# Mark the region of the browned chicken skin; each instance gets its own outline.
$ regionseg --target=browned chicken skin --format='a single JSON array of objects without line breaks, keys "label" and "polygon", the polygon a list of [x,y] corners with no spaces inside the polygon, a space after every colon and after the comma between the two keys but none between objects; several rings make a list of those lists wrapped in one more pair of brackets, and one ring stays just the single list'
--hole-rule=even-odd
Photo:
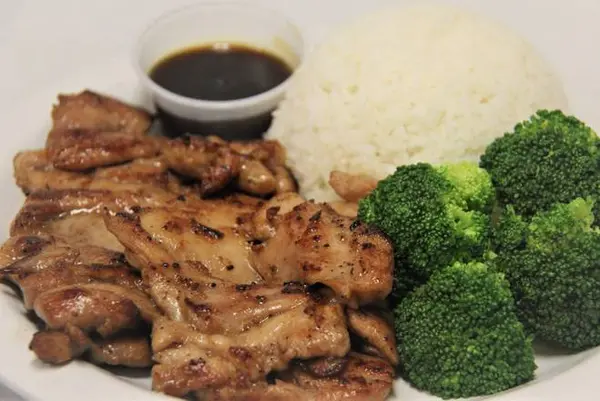
[{"label": "browned chicken skin", "polygon": [[38,295],[61,286],[99,282],[115,284],[133,289],[143,290],[141,278],[132,273],[131,268],[125,264],[123,254],[102,248],[90,247],[73,248],[62,245],[51,245],[36,254],[24,257],[4,267],[0,267],[0,275],[18,285],[22,292],[25,308],[31,309]]},{"label": "browned chicken skin", "polygon": [[185,136],[186,137],[162,141],[161,153],[169,167],[180,174],[194,178],[198,180],[201,194],[205,195],[214,193],[224,188],[239,174],[241,165],[241,157],[225,144],[205,138]]},{"label": "browned chicken skin", "polygon": [[293,364],[289,370],[281,373],[280,377],[273,383],[258,382],[246,387],[227,387],[210,392],[200,394],[199,399],[203,401],[286,401],[290,400],[303,401],[367,401],[384,400],[390,394],[394,378],[394,370],[387,362],[382,359],[351,352],[345,358],[339,359],[334,363],[340,368],[332,374],[323,376],[314,373],[311,365],[322,362],[300,362]]},{"label": "browned chicken skin", "polygon": [[69,326],[61,331],[48,330],[36,333],[30,343],[30,348],[40,360],[52,364],[63,364],[73,359],[86,355],[96,364],[140,368],[152,366],[152,354],[149,336],[140,334],[135,335],[123,335],[119,337],[93,340],[80,329],[74,326]]},{"label": "browned chicken skin", "polygon": [[279,218],[273,217],[276,227],[273,237],[256,249],[253,263],[262,278],[268,283],[282,283],[288,281],[299,281],[311,284],[320,283],[332,288],[342,301],[351,305],[359,305],[385,299],[392,289],[393,254],[391,245],[386,237],[355,220],[338,215],[329,205],[306,202],[295,207],[288,213]]},{"label": "browned chicken skin", "polygon": [[117,100],[89,91],[84,91],[78,94],[59,95],[57,104],[52,111],[53,127],[48,136],[46,147],[49,159],[55,167],[67,170],[82,171],[97,167],[125,162],[136,158],[152,156],[157,153],[158,149],[156,143],[146,137],[146,133],[151,123],[151,117],[147,112],[123,103]]},{"label": "browned chicken skin", "polygon": [[299,194],[293,192],[289,192],[276,195],[267,201],[257,210],[250,217],[247,223],[247,230],[251,232],[252,237],[261,241],[267,240],[276,235],[276,228],[286,214],[290,213],[297,206],[301,204],[305,201]]},{"label": "browned chicken skin", "polygon": [[[130,201],[135,204],[140,197],[128,196],[135,199],[123,199],[115,200],[112,193],[108,191],[70,190],[36,192],[30,195],[13,221],[10,232],[10,236],[49,235],[55,239],[74,246],[96,246],[122,252],[123,247],[111,233],[106,230],[101,214],[104,207],[120,209]],[[120,205],[114,203],[122,201],[126,204]]]},{"label": "browned chicken skin", "polygon": [[296,190],[295,182],[285,166],[285,153],[281,145],[273,141],[258,141],[245,143],[237,142],[228,143],[216,137],[205,138],[196,136],[186,137],[161,141],[161,151],[163,156],[170,168],[183,175],[197,179],[199,183],[199,188],[202,195],[209,195],[221,190],[233,182],[243,191],[254,195],[263,196]]},{"label": "browned chicken skin", "polygon": [[356,310],[348,308],[347,311],[348,324],[350,331],[354,333],[358,336],[369,346],[373,347],[376,351],[376,356],[380,356],[392,364],[397,366],[399,359],[397,351],[395,334],[393,329],[392,320],[385,317],[383,312],[373,309]]},{"label": "browned chicken skin", "polygon": [[91,343],[89,351],[90,360],[98,364],[103,365],[122,366],[140,368],[153,366],[150,338],[146,335],[122,335],[116,338],[102,339]]},{"label": "browned chicken skin", "polygon": [[127,191],[136,193],[145,191],[158,192],[168,191],[178,193],[183,190],[178,181],[169,171],[166,163],[161,158],[151,158],[137,159],[121,165],[97,169],[90,172],[72,172],[55,168],[49,161],[45,150],[22,151],[16,155],[13,162],[14,166],[14,172],[17,185],[27,194],[37,191],[73,189],[107,190],[120,192]]},{"label": "browned chicken skin", "polygon": [[129,133],[144,133],[149,129],[151,122],[151,117],[149,113],[141,109],[122,102],[113,98],[102,95],[89,90],[85,90],[76,94],[58,94],[58,104],[53,107],[52,117],[55,128],[64,129],[87,129],[120,130]]},{"label": "browned chicken skin", "polygon": [[63,329],[68,325],[72,325],[86,331],[95,331],[104,337],[113,335],[121,330],[136,328],[141,321],[150,322],[160,314],[148,297],[141,291],[113,284],[99,283],[91,283],[61,286],[38,295],[33,305],[34,310],[50,329]]},{"label": "browned chicken skin", "polygon": [[[129,262],[142,269],[150,263],[157,264],[192,261],[198,269],[214,277],[231,282],[247,283],[263,281],[250,263],[251,245],[245,235],[236,228],[207,224],[220,222],[216,219],[203,220],[203,214],[193,209],[189,210],[162,208],[135,209],[130,213],[119,213],[105,216],[106,226],[126,248]],[[219,209],[218,205],[213,205],[213,210]],[[233,209],[225,206],[229,210]]]},{"label": "browned chicken skin", "polygon": [[272,286],[261,284],[238,284],[222,281],[190,269],[186,264],[175,263],[175,266],[162,267],[147,269],[144,273],[151,296],[167,317],[175,321],[185,321],[201,332],[211,334],[239,334],[277,315],[297,309],[305,309],[316,303],[323,295],[311,292],[308,287],[299,283],[288,283],[282,286]]},{"label": "browned chicken skin", "polygon": [[79,188],[87,187],[92,179],[89,175],[55,168],[49,160],[45,149],[39,150],[23,151],[16,154],[13,160],[14,174],[16,183],[26,195],[37,190]]},{"label": "browned chicken skin", "polygon": [[351,347],[340,304],[320,305],[315,303],[309,307],[299,307],[272,317],[242,333],[230,336],[203,334],[188,324],[167,320],[156,322],[154,326],[152,343],[157,363],[153,370],[153,380],[154,388],[172,395],[182,396],[193,391],[198,392],[228,386],[249,385],[254,382],[262,380],[271,371],[285,369],[290,361],[297,358],[305,359],[321,356],[344,356]]},{"label": "browned chicken skin", "polygon": [[332,171],[330,174],[329,184],[342,199],[346,201],[355,203],[366,196],[376,188],[378,181],[375,179],[369,176],[361,174],[353,174],[337,171]]}]

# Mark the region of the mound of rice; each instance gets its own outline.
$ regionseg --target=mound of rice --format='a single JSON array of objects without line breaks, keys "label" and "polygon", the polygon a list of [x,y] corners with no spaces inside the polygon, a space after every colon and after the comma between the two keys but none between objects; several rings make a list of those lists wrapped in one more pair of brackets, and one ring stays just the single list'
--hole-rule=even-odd
[{"label": "mound of rice", "polygon": [[327,183],[330,170],[369,174],[381,179],[395,170],[396,166],[421,161],[436,163],[478,158],[489,142],[541,108],[558,108],[567,111],[567,102],[560,80],[530,44],[504,26],[481,16],[446,6],[429,6],[381,10],[361,19],[339,30],[311,54],[301,69],[294,75],[285,99],[275,113],[274,122],[266,137],[278,140],[287,147],[291,167],[305,196],[319,200],[329,200],[337,198]]}]

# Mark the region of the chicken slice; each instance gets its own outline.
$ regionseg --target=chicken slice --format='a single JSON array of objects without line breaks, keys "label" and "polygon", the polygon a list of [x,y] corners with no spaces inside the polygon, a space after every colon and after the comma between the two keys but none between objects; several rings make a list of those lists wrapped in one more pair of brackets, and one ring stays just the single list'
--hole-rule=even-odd
[{"label": "chicken slice", "polygon": [[274,383],[258,382],[246,387],[235,387],[229,386],[211,391],[201,392],[198,398],[202,401],[286,401],[290,400],[303,401],[385,401],[391,392],[394,379],[394,370],[385,360],[352,352],[345,357],[335,361],[336,368],[341,368],[331,375],[322,375],[314,372],[314,364],[323,364],[322,360],[306,362],[297,362],[287,371],[282,373]]},{"label": "chicken slice", "polygon": [[88,186],[92,179],[91,175],[57,169],[52,164],[49,160],[45,149],[40,150],[23,151],[16,154],[13,160],[15,183],[27,194],[37,190],[54,189],[81,188]]},{"label": "chicken slice", "polygon": [[158,154],[158,147],[154,141],[144,136],[118,131],[84,130],[79,129],[61,130],[55,128],[49,133],[46,145],[49,157],[55,167],[65,170],[74,171],[84,171],[94,168],[122,163],[138,158],[149,157]]},{"label": "chicken slice", "polygon": [[285,165],[287,156],[285,148],[276,140],[263,140],[237,141],[225,142],[217,138],[212,139],[224,143],[228,143],[232,150],[240,154],[265,163],[271,166],[278,165]]},{"label": "chicken slice", "polygon": [[253,214],[242,220],[245,225],[247,231],[251,233],[252,238],[261,241],[267,240],[276,234],[276,228],[283,216],[292,211],[297,206],[301,204],[305,201],[300,195],[294,192],[286,192],[275,196],[262,204]]},{"label": "chicken slice", "polygon": [[137,158],[152,156],[158,152],[157,143],[146,136],[146,132],[149,128],[151,123],[151,117],[147,112],[108,97],[87,90],[78,94],[64,95],[58,95],[59,102],[52,111],[53,127],[48,136],[46,144],[49,159],[55,167],[67,170],[82,171],[97,167],[121,163]]},{"label": "chicken slice", "polygon": [[229,148],[226,144],[197,136],[186,136],[181,138],[164,140],[161,147],[161,153],[169,167],[180,174],[196,179],[200,182],[199,187],[201,194],[205,195],[214,193],[226,187],[239,174],[241,166],[241,157]]},{"label": "chicken slice", "polygon": [[[13,221],[10,230],[10,236],[33,236],[48,235],[59,241],[75,246],[96,246],[122,252],[122,246],[112,234],[106,229],[101,213],[105,205],[120,208],[114,204],[120,199],[114,199],[111,192],[105,191],[71,190],[50,191],[36,192],[28,196],[23,206]],[[133,199],[128,199],[123,202],[127,203]]]},{"label": "chicken slice", "polygon": [[86,189],[136,192],[149,191],[164,191],[178,193],[183,190],[179,182],[169,171],[167,164],[159,158],[136,159],[131,162],[121,165],[97,169],[90,172],[75,172],[57,169],[49,161],[45,150],[22,151],[15,156],[13,161],[16,183],[27,194],[35,191],[69,189]]},{"label": "chicken slice", "polygon": [[365,197],[376,188],[378,181],[372,177],[362,174],[353,174],[337,171],[333,171],[330,173],[329,184],[339,196],[346,201],[354,203]]},{"label": "chicken slice", "polygon": [[33,305],[34,312],[45,322],[49,329],[56,330],[61,330],[70,325],[77,327],[86,332],[94,331],[104,337],[112,336],[122,330],[135,329],[144,321],[151,322],[160,315],[154,304],[144,292],[114,284],[97,283],[61,286],[38,295]]},{"label": "chicken slice", "polygon": [[63,364],[80,357],[90,348],[91,342],[90,338],[79,328],[71,325],[67,325],[61,330],[46,330],[35,333],[29,345],[29,349],[34,352],[39,359],[44,362],[49,364],[56,365]]},{"label": "chicken slice", "polygon": [[263,279],[269,283],[281,283],[291,281],[298,281],[310,284],[320,283],[332,288],[341,301],[353,306],[368,304],[372,302],[385,299],[392,289],[393,275],[393,255],[391,243],[383,234],[366,226],[358,221],[339,215],[329,205],[304,202],[279,218],[275,216],[276,226],[275,234],[260,246],[254,247],[254,255],[253,264]]},{"label": "chicken slice", "polygon": [[13,221],[10,232],[11,236],[28,235],[50,235],[57,239],[76,247],[89,245],[101,247],[117,251],[123,251],[123,246],[106,228],[102,215],[105,212],[115,213],[121,210],[160,204],[189,203],[177,200],[175,194],[167,195],[161,192],[148,192],[134,193],[125,191],[121,192],[113,192],[108,190],[67,189],[34,192],[28,196],[23,206]]},{"label": "chicken slice", "polygon": [[149,130],[153,117],[146,111],[124,103],[116,99],[99,94],[89,90],[85,90],[76,94],[58,94],[58,104],[53,107],[52,117],[55,128],[64,129],[88,129],[119,130],[129,133],[143,133]]},{"label": "chicken slice", "polygon": [[241,162],[239,175],[237,178],[237,185],[242,191],[253,194],[266,196],[276,192],[277,188],[277,181],[273,173],[261,162],[257,160],[249,158],[243,158]]},{"label": "chicken slice", "polygon": [[250,285],[225,282],[195,271],[185,263],[176,263],[175,266],[152,268],[145,271],[144,275],[149,287],[149,293],[160,308],[170,320],[187,322],[202,333],[231,335],[241,333],[273,317],[298,309],[304,309],[312,306],[316,301],[317,294],[311,293],[306,286],[298,283],[289,283],[283,286],[270,286],[255,284]]},{"label": "chicken slice", "polygon": [[[62,286],[98,282],[114,284],[132,289],[143,290],[143,284],[141,278],[132,272],[131,267],[127,266],[123,254],[102,248],[92,247],[75,248],[54,245],[46,247],[42,252],[21,258],[6,266],[0,268],[0,277],[12,282],[18,286],[22,292],[23,300],[26,309],[30,310],[38,296],[45,292]],[[2,248],[3,254],[7,247]],[[14,243],[12,239],[8,241]]]},{"label": "chicken slice", "polygon": [[[197,209],[148,208],[135,210],[130,213],[119,213],[105,216],[106,227],[116,236],[126,249],[128,261],[142,270],[152,264],[169,264],[175,262],[193,261],[199,270],[216,278],[235,283],[248,283],[262,281],[250,262],[251,245],[243,232],[235,227],[218,227],[210,226],[206,223],[217,222],[210,214]],[[213,204],[212,210],[218,211],[219,206]],[[232,210],[231,206],[223,206],[228,210]]]},{"label": "chicken slice", "polygon": [[89,357],[95,364],[139,368],[149,367],[153,365],[151,345],[148,335],[120,335],[114,338],[102,339],[91,343],[89,351]]},{"label": "chicken slice", "polygon": [[285,152],[282,146],[275,141],[226,142],[216,137],[187,136],[163,141],[161,148],[162,154],[171,168],[179,173],[200,180],[200,192],[204,195],[212,194],[221,190],[230,184],[234,184],[243,191],[254,195],[263,196],[297,190],[296,184],[285,164]]},{"label": "chicken slice", "polygon": [[396,340],[393,325],[393,321],[385,316],[385,312],[369,308],[358,310],[347,308],[348,325],[351,332],[355,334],[376,350],[376,355],[384,358],[394,366],[399,363],[399,359],[396,346]]},{"label": "chicken slice", "polygon": [[[33,302],[33,310],[46,325],[46,329],[35,334],[30,344],[30,348],[42,361],[53,364],[62,364],[87,353],[94,363],[139,367],[151,365],[151,353],[149,349],[148,325],[161,314],[147,295],[138,288],[106,283],[99,280],[81,284],[63,285],[38,293]],[[100,337],[93,340],[91,336],[97,333]]]},{"label": "chicken slice", "polygon": [[95,190],[127,191],[137,193],[146,191],[151,192],[153,191],[158,192],[165,191],[165,196],[169,193],[179,193],[183,191],[180,183],[174,175],[170,173],[168,166],[161,158],[141,158],[121,165],[96,169],[92,176],[92,180],[88,188]]},{"label": "chicken slice", "polygon": [[148,367],[152,365],[152,354],[148,335],[142,334],[126,334],[111,338],[93,340],[79,328],[72,326],[68,326],[62,331],[47,330],[38,332],[34,335],[29,347],[42,362],[56,365],[65,363],[87,354],[92,362],[99,365],[123,366],[137,368]]},{"label": "chicken slice", "polygon": [[262,381],[269,372],[283,370],[294,359],[307,359],[323,356],[342,357],[348,352],[350,344],[341,306],[337,304],[321,304],[314,302],[306,307],[297,307],[285,313],[276,315],[261,322],[236,335],[206,334],[199,331],[191,324],[163,319],[156,322],[153,329],[152,343],[156,364],[152,371],[154,390],[177,396],[183,396],[191,392],[199,393],[229,386],[244,387],[258,381]]},{"label": "chicken slice", "polygon": [[47,235],[17,235],[10,238],[4,242],[0,248],[0,267],[5,267],[21,259],[28,257],[37,255],[45,249],[52,246],[65,245],[61,241],[57,241],[54,237]]}]

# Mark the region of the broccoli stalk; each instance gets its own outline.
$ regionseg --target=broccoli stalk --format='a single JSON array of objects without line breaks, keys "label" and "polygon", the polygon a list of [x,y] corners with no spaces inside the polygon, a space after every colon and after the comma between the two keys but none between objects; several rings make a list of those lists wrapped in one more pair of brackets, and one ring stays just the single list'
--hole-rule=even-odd
[{"label": "broccoli stalk", "polygon": [[[592,197],[597,200],[600,195],[600,140],[592,129],[574,117],[565,115],[559,111],[540,110],[528,120],[516,125],[513,132],[508,133],[492,142],[481,157],[480,166],[488,171],[496,188],[499,202],[504,205],[512,205],[517,213],[527,219],[531,218],[536,212],[547,210],[555,203],[566,203],[578,197]],[[600,208],[595,209],[596,220],[600,221]]]},{"label": "broccoli stalk", "polygon": [[511,209],[507,209],[494,230],[493,241],[497,257],[493,260],[498,270],[505,273],[515,297],[519,316],[526,328],[540,338],[574,350],[579,350],[600,345],[600,231],[592,226],[594,201],[578,198],[567,204],[557,204],[548,211],[536,213],[528,224]]},{"label": "broccoli stalk", "polygon": [[389,236],[394,246],[396,262],[394,297],[400,298],[427,280],[432,273],[456,261],[467,261],[481,256],[488,247],[489,215],[494,196],[494,192],[490,178],[486,172],[473,163],[465,162],[435,167],[424,163],[399,167],[394,174],[379,182],[377,188],[368,196],[359,202],[359,218],[363,221],[379,228]]},{"label": "broccoli stalk", "polygon": [[535,367],[531,338],[525,334],[523,326],[517,319],[514,302],[508,283],[502,274],[491,272],[485,264],[473,262],[467,264],[458,263],[434,273],[428,282],[404,298],[395,310],[395,324],[398,340],[398,348],[407,379],[418,388],[444,398],[470,397],[495,393],[518,385],[533,378]]}]

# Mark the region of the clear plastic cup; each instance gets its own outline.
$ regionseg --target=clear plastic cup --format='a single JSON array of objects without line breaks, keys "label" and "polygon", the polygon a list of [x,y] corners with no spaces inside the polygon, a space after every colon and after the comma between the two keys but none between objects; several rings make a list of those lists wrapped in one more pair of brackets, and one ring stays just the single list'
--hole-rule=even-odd
[{"label": "clear plastic cup", "polygon": [[190,47],[222,42],[240,44],[266,51],[279,57],[295,70],[301,64],[304,54],[304,41],[299,28],[284,15],[276,11],[244,2],[215,1],[202,3],[173,11],[163,15],[149,25],[139,39],[134,51],[134,65],[144,87],[152,97],[158,111],[173,123],[183,127],[189,126],[202,132],[193,132],[211,135],[218,135],[228,139],[249,139],[261,136],[256,130],[264,129],[265,124],[270,122],[270,115],[284,95],[289,79],[268,91],[246,98],[227,101],[200,100],[179,95],[160,86],[151,79],[149,74],[154,66],[166,56]]}]

